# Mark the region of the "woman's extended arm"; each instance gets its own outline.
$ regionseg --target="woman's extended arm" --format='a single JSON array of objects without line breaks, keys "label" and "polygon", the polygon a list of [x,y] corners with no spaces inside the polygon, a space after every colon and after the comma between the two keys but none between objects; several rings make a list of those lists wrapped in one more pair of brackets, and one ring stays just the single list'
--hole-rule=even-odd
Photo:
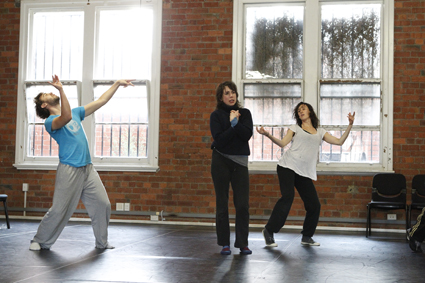
[{"label": "woman's extended arm", "polygon": [[347,138],[351,130],[352,126],[354,122],[355,115],[355,111],[351,116],[351,111],[348,115],[349,124],[346,130],[340,138],[337,138],[328,133],[325,134],[323,138],[323,140],[331,144],[342,146]]},{"label": "woman's extended arm", "polygon": [[283,148],[284,147],[292,140],[294,133],[292,130],[288,129],[287,133],[286,134],[281,141],[280,139],[279,139],[271,135],[262,127],[259,130],[257,126],[256,128],[257,132],[267,137],[274,143]]}]

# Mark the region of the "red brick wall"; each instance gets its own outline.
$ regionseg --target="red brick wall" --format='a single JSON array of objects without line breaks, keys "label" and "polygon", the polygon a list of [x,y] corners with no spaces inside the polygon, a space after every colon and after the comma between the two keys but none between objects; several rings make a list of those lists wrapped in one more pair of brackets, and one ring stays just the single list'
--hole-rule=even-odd
[{"label": "red brick wall", "polygon": [[18,57],[19,53],[19,24],[20,18],[19,13],[19,9],[14,7],[14,0],[9,0],[0,2],[0,193],[6,193],[12,196],[9,206],[22,206],[22,200],[19,204],[19,199],[22,194],[16,190],[21,182],[22,175],[17,173],[12,164],[14,163],[15,147],[16,118],[17,98]]},{"label": "red brick wall", "polygon": [[425,98],[424,94],[425,84],[425,47],[424,43],[425,35],[425,1],[409,0],[411,1],[395,1],[394,46],[394,135],[393,141],[394,145],[393,149],[394,155],[394,168],[397,173],[401,173],[405,175],[408,183],[408,193],[410,193],[411,182],[414,175],[419,174],[425,174],[425,122],[424,118],[425,106]]},{"label": "red brick wall", "polygon": [[[209,117],[215,106],[214,90],[217,84],[231,78],[233,0],[192,1],[184,0],[164,0],[163,5],[163,19],[161,77],[159,162],[160,173],[100,172],[114,209],[117,202],[130,202],[132,211],[154,212],[162,210],[172,214],[186,213],[215,214],[215,197],[210,175],[210,146]],[[425,53],[424,49],[425,25],[425,1],[395,1],[394,130],[394,168],[396,172],[405,174],[409,188],[414,174],[424,173],[425,140],[425,123],[424,119],[425,103]],[[19,8],[14,8],[14,0],[3,0],[0,5],[0,193],[8,193],[10,210],[23,208],[22,182],[30,183],[27,208],[50,208],[53,194],[55,171],[26,171],[14,169],[18,61],[19,39]],[[370,198],[372,176],[320,176],[315,184],[322,204],[321,217],[353,218],[364,220],[366,216],[366,205]],[[276,175],[251,175],[251,216],[269,215],[280,193]],[[297,196],[291,211],[291,216],[304,216],[303,204]],[[321,222],[320,225],[354,225],[349,223],[329,223]],[[118,215],[113,217],[147,219],[141,216],[134,217]],[[14,211],[10,214],[23,214]]]}]

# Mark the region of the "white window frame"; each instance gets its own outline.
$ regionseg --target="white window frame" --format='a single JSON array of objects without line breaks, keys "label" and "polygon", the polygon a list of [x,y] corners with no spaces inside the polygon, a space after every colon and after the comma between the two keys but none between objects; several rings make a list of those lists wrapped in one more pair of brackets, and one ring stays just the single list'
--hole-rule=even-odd
[{"label": "white window frame", "polygon": [[[304,25],[303,50],[304,58],[302,99],[313,106],[319,116],[319,106],[320,98],[319,94],[320,82],[320,48],[321,40],[320,36],[321,20],[321,3],[339,4],[344,3],[357,4],[378,3],[382,4],[381,25],[381,77],[382,81],[381,90],[381,101],[380,150],[380,163],[317,163],[317,175],[368,175],[380,172],[393,172],[393,89],[394,43],[394,0],[370,1],[337,1],[330,0],[326,1],[314,0],[268,0],[266,3],[260,0],[234,0],[233,35],[232,79],[236,84],[241,94],[240,99],[243,105],[243,83],[255,82],[255,80],[244,80],[245,28],[245,5],[262,5],[283,3],[304,5]],[[250,161],[248,167],[251,174],[275,174],[277,161]],[[268,82],[279,82],[279,80],[271,80]]]},{"label": "white window frame", "polygon": [[[25,86],[27,74],[28,50],[27,46],[31,43],[29,38],[30,26],[30,17],[33,10],[40,9],[47,10],[76,9],[84,11],[84,40],[82,81],[78,83],[80,92],[79,97],[80,105],[84,106],[92,101],[92,95],[80,95],[84,94],[93,94],[94,72],[95,28],[95,14],[98,7],[148,6],[154,10],[154,22],[151,70],[151,80],[147,83],[148,87],[149,114],[148,147],[147,158],[94,158],[94,134],[95,130],[94,115],[87,116],[83,122],[89,145],[93,164],[98,171],[122,171],[155,172],[159,170],[158,162],[159,140],[159,121],[161,42],[162,18],[162,0],[119,0],[109,3],[105,1],[91,0],[88,5],[88,0],[36,0],[21,0],[20,38],[18,84],[18,94],[17,113],[15,162],[13,166],[20,170],[56,170],[59,161],[58,157],[27,157],[28,139],[28,124],[26,112],[26,105]],[[128,34],[110,36],[134,36],[135,30],[129,26]]]}]

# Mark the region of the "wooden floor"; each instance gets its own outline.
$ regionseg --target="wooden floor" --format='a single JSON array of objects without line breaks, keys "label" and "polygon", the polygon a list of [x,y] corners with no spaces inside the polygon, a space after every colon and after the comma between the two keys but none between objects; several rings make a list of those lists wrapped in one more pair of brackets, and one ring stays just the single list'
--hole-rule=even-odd
[{"label": "wooden floor", "polygon": [[177,282],[181,283],[200,282],[268,282],[335,282],[339,283],[356,282],[425,282],[425,254],[412,253],[403,233],[394,234],[373,232],[372,237],[366,238],[364,232],[340,232],[318,231],[313,238],[322,245],[318,247],[305,247],[300,244],[301,236],[298,231],[291,229],[284,229],[275,236],[278,248],[266,248],[260,229],[250,229],[249,246],[254,253],[248,256],[240,255],[238,249],[233,248],[230,256],[220,255],[220,247],[216,245],[215,227],[141,224],[125,224],[111,223],[109,230],[110,243],[117,248],[110,250],[99,250],[94,248],[94,238],[90,224],[86,222],[70,222],[51,250],[29,251],[29,244],[37,229],[39,221],[12,220],[11,229],[0,229],[0,283],[17,282],[69,283],[94,282]]}]

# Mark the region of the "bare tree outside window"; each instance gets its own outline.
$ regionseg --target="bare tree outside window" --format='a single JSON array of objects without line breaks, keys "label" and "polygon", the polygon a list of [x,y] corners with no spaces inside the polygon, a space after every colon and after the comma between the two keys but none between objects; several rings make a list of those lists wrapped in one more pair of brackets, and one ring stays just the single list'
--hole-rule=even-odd
[{"label": "bare tree outside window", "polygon": [[267,78],[302,78],[303,66],[303,7],[291,6],[274,6],[270,7],[252,7],[247,9],[246,36],[247,40],[246,49],[246,78],[256,78],[260,77]]},{"label": "bare tree outside window", "polygon": [[322,6],[322,27],[321,31],[322,43],[321,53],[322,67],[322,78],[380,78],[380,5],[366,4],[368,5],[336,5]]}]

